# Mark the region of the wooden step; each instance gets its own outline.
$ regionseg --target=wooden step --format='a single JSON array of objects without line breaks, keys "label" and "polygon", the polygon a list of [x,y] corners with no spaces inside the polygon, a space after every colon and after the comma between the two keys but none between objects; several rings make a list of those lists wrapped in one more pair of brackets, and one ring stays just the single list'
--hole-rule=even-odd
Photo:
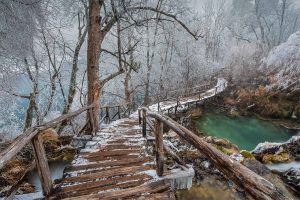
[{"label": "wooden step", "polygon": [[119,176],[129,174],[131,174],[148,170],[153,169],[153,167],[151,166],[145,166],[141,165],[143,166],[135,166],[125,167],[118,169],[107,170],[103,172],[99,172],[88,174],[70,177],[67,177],[62,180],[63,183],[82,182],[90,181],[103,178],[107,178],[115,176]]},{"label": "wooden step", "polygon": [[138,186],[126,189],[117,190],[109,192],[107,192],[96,194],[86,195],[74,198],[66,198],[69,200],[73,199],[74,200],[87,200],[85,199],[92,200],[100,199],[103,200],[124,199],[128,198],[132,199],[136,199],[144,194],[148,195],[158,193],[162,193],[169,190],[170,186],[170,185],[167,181],[163,180],[159,181],[158,181]]},{"label": "wooden step", "polygon": [[113,161],[106,161],[94,163],[77,165],[68,166],[64,171],[64,173],[71,173],[71,172],[95,169],[99,169],[107,167],[129,166],[139,165],[139,163],[145,163],[150,161],[154,159],[153,158],[149,156],[145,156],[147,157],[129,158],[131,159],[126,158]]},{"label": "wooden step", "polygon": [[54,196],[61,198],[71,197],[83,195],[90,194],[94,192],[97,192],[109,189],[108,185],[111,188],[119,188],[117,187],[123,188],[125,187],[124,183],[130,183],[150,180],[150,176],[146,174],[139,174],[137,175],[118,177],[116,177],[109,179],[104,180],[85,183],[67,186],[61,186],[57,188],[56,195]]}]

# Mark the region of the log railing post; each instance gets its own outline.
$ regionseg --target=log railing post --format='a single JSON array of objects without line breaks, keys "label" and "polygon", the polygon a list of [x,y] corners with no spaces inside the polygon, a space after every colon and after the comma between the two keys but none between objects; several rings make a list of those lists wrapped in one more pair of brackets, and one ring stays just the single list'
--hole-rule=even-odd
[{"label": "log railing post", "polygon": [[118,118],[121,119],[120,106],[118,106]]},{"label": "log railing post", "polygon": [[110,108],[106,107],[106,118],[105,116],[106,120],[106,124],[108,124],[110,121],[109,113],[109,109]]},{"label": "log railing post", "polygon": [[163,140],[163,124],[161,121],[157,120],[155,122],[155,137],[156,141],[155,145],[156,151],[156,162],[157,170],[156,168],[157,174],[158,176],[162,176],[164,172],[164,157]]},{"label": "log railing post", "polygon": [[139,125],[143,124],[142,123],[142,120],[141,111],[142,110],[138,109],[138,113]]},{"label": "log railing post", "polygon": [[142,112],[142,130],[143,136],[145,139],[146,135],[146,112],[144,109]]},{"label": "log railing post", "polygon": [[37,134],[32,140],[33,151],[35,159],[36,167],[40,178],[41,184],[43,190],[43,194],[46,196],[50,195],[50,194],[52,191],[52,182],[51,175],[47,159],[45,150],[43,144],[42,137],[41,139],[41,134]]}]

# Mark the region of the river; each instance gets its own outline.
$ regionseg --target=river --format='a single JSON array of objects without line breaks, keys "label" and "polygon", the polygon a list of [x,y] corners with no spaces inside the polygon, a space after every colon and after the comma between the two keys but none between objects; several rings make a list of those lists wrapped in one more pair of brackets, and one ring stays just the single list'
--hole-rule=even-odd
[{"label": "river", "polygon": [[266,142],[285,142],[289,139],[294,135],[300,134],[298,131],[298,133],[292,132],[285,128],[277,124],[270,121],[264,121],[259,119],[255,117],[231,117],[223,113],[208,112],[204,114],[200,119],[195,120],[197,129],[205,135],[209,135],[217,137],[226,139],[237,145],[241,149],[247,150],[249,151],[254,149],[259,143]]}]

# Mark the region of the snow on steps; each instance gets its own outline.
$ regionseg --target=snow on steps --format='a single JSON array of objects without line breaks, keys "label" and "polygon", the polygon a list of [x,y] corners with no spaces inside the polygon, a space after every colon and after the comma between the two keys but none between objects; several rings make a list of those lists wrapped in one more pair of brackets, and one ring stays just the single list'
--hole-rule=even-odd
[{"label": "snow on steps", "polygon": [[141,129],[138,125],[138,119],[133,117],[116,121],[105,127],[92,139],[80,153],[70,166],[65,169],[63,179],[56,185],[54,195],[49,199],[133,199],[144,199],[148,198],[157,199],[176,199],[172,189],[191,187],[194,171],[191,167],[185,170],[178,168],[166,171],[163,177],[157,177],[155,167],[155,157],[148,152],[146,145],[146,139],[142,137]]}]

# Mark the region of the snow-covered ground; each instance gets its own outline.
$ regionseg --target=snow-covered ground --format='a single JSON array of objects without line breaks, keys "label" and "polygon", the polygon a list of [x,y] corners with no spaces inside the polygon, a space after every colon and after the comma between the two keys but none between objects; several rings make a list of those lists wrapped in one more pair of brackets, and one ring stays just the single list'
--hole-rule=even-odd
[{"label": "snow-covered ground", "polygon": [[278,86],[283,89],[287,88],[292,84],[299,81],[299,77],[300,73],[300,32],[296,32],[290,36],[287,42],[281,44],[273,49],[263,61],[264,65],[261,69],[264,73],[266,72],[273,77],[270,84],[271,87]]}]

